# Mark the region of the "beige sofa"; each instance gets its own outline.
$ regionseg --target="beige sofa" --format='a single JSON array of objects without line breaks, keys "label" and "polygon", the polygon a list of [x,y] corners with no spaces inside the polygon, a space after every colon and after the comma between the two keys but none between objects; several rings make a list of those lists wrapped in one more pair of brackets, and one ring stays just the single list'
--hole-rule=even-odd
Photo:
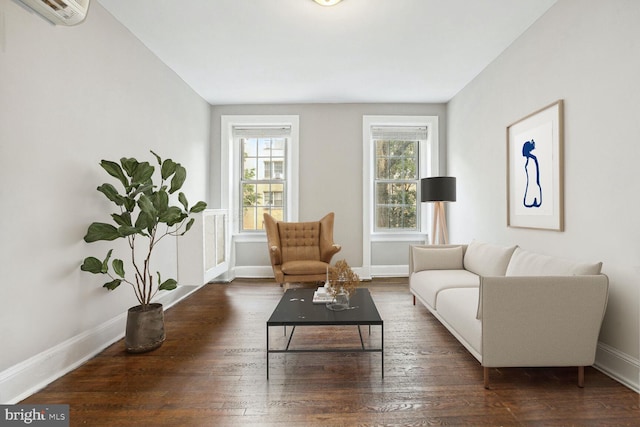
[{"label": "beige sofa", "polygon": [[578,386],[584,387],[584,367],[594,363],[599,333],[608,298],[608,277],[600,272],[602,263],[588,264],[529,252],[516,246],[506,247],[474,241],[467,245],[410,246],[409,285],[414,305],[417,298],[450,331],[483,366],[485,387],[489,387],[489,368],[507,367],[578,366]]}]

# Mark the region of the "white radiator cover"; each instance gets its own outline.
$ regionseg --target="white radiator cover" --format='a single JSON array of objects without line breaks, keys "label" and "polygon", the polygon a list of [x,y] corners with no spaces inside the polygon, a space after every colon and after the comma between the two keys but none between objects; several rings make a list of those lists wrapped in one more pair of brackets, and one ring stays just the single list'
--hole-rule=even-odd
[{"label": "white radiator cover", "polygon": [[211,281],[215,278],[227,272],[229,268],[229,241],[227,231],[227,211],[219,209],[206,209],[202,212],[192,216],[195,220],[191,230],[182,236],[177,237],[177,280],[180,286],[201,286]]}]

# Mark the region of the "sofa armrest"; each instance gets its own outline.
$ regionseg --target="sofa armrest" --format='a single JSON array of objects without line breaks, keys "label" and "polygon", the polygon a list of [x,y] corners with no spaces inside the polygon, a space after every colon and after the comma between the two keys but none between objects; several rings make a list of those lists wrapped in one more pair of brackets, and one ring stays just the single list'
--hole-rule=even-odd
[{"label": "sofa armrest", "polygon": [[599,334],[606,307],[608,292],[608,279],[605,274],[585,276],[482,277],[480,283],[480,302],[482,325],[482,365],[486,367],[533,366],[589,366],[594,363]]}]

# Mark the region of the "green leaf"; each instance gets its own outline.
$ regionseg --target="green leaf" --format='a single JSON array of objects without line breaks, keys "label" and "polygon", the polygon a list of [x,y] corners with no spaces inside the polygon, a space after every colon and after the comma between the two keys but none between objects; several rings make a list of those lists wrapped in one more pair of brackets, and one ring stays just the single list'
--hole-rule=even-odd
[{"label": "green leaf", "polygon": [[169,178],[175,172],[178,165],[177,163],[170,159],[166,159],[162,164],[161,171],[161,175],[163,180],[165,180]]},{"label": "green leaf", "polygon": [[102,272],[102,261],[94,257],[86,257],[81,266],[81,270],[95,274],[101,274]]},{"label": "green leaf", "polygon": [[119,225],[120,226],[130,226],[132,225],[131,220],[131,216],[129,212],[124,212],[121,214],[112,214],[111,216],[115,223]]},{"label": "green leaf", "polygon": [[101,273],[106,274],[108,271],[108,262],[112,254],[113,249],[110,249],[107,254],[105,258],[102,263],[101,269]]},{"label": "green leaf", "polygon": [[188,201],[185,194],[182,192],[180,192],[178,196],[178,199],[180,203],[184,206],[184,209],[188,211]]},{"label": "green leaf", "polygon": [[132,184],[147,184],[153,175],[155,168],[147,162],[143,162],[138,164],[136,168],[132,177]]},{"label": "green leaf", "polygon": [[159,290],[166,290],[168,291],[173,290],[177,288],[177,281],[173,279],[168,279],[160,285],[159,286]]},{"label": "green leaf", "polygon": [[203,211],[207,208],[207,204],[205,202],[201,201],[199,201],[191,208],[190,213],[198,213]]},{"label": "green leaf", "polygon": [[107,198],[116,204],[116,205],[121,206],[124,204],[124,196],[120,195],[114,186],[110,184],[106,183],[96,188],[97,190],[104,194]]},{"label": "green leaf", "polygon": [[149,197],[143,194],[138,200],[138,206],[143,213],[149,215],[150,218],[154,218],[157,216],[157,212],[155,208],[153,203]]},{"label": "green leaf", "polygon": [[114,259],[112,263],[113,270],[114,270],[117,275],[123,278],[125,277],[124,265],[122,260],[118,259]]},{"label": "green leaf", "polygon": [[169,192],[171,194],[180,189],[186,179],[186,175],[187,173],[185,168],[177,163],[175,173],[171,181],[171,186]]},{"label": "green leaf", "polygon": [[144,194],[148,195],[152,193],[154,186],[152,182],[147,183],[149,184],[142,184],[137,187],[134,191],[129,194],[129,197],[134,198],[139,194]]},{"label": "green leaf", "polygon": [[118,179],[122,183],[125,188],[128,186],[128,180],[124,174],[122,168],[117,163],[110,161],[102,160],[100,164],[103,169],[110,175]]},{"label": "green leaf", "polygon": [[124,237],[140,233],[143,230],[140,228],[128,225],[125,225],[118,228],[118,231],[121,236]]},{"label": "green leaf", "polygon": [[113,225],[102,223],[96,223],[91,224],[88,229],[87,233],[84,237],[85,242],[89,243],[102,240],[111,241],[121,237],[117,229]]},{"label": "green leaf", "polygon": [[143,212],[140,212],[136,221],[135,226],[138,229],[142,229],[140,230],[146,229],[153,226],[154,221],[153,218],[150,218],[149,215]]},{"label": "green leaf", "polygon": [[158,164],[158,165],[162,165],[162,160],[160,156],[156,154],[153,150],[150,150],[151,153],[156,157]]},{"label": "green leaf", "polygon": [[169,226],[173,226],[183,220],[186,216],[181,209],[175,206],[170,207],[158,217],[159,222],[165,223]]},{"label": "green leaf", "polygon": [[179,235],[181,236],[185,234],[185,233],[189,231],[194,223],[195,219],[193,218],[191,218],[187,223],[185,227],[185,230]]},{"label": "green leaf", "polygon": [[166,211],[169,207],[169,196],[164,189],[155,193],[153,198],[151,198],[155,207],[157,211],[161,214]]},{"label": "green leaf", "polygon": [[129,212],[133,212],[135,208],[136,204],[136,200],[132,198],[126,198],[124,201],[124,206],[128,213]]},{"label": "green leaf", "polygon": [[103,287],[107,288],[108,290],[112,290],[116,289],[121,283],[123,281],[120,279],[116,279],[112,281],[104,284]]},{"label": "green leaf", "polygon": [[121,163],[123,168],[126,172],[129,177],[133,177],[134,174],[137,167],[139,163],[135,158],[124,158],[124,157],[120,159],[120,163]]}]

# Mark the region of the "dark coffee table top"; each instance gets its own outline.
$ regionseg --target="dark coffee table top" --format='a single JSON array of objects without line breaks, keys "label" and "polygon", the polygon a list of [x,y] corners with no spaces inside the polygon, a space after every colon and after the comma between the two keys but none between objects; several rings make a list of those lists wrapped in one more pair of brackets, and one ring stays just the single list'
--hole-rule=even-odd
[{"label": "dark coffee table top", "polygon": [[327,308],[325,304],[316,304],[312,302],[315,289],[299,288],[287,290],[267,322],[267,326],[282,326],[291,325],[295,326],[314,325],[382,325],[383,321],[380,316],[368,289],[364,288],[358,288],[355,294],[350,297],[350,308],[342,311],[333,311]]}]

